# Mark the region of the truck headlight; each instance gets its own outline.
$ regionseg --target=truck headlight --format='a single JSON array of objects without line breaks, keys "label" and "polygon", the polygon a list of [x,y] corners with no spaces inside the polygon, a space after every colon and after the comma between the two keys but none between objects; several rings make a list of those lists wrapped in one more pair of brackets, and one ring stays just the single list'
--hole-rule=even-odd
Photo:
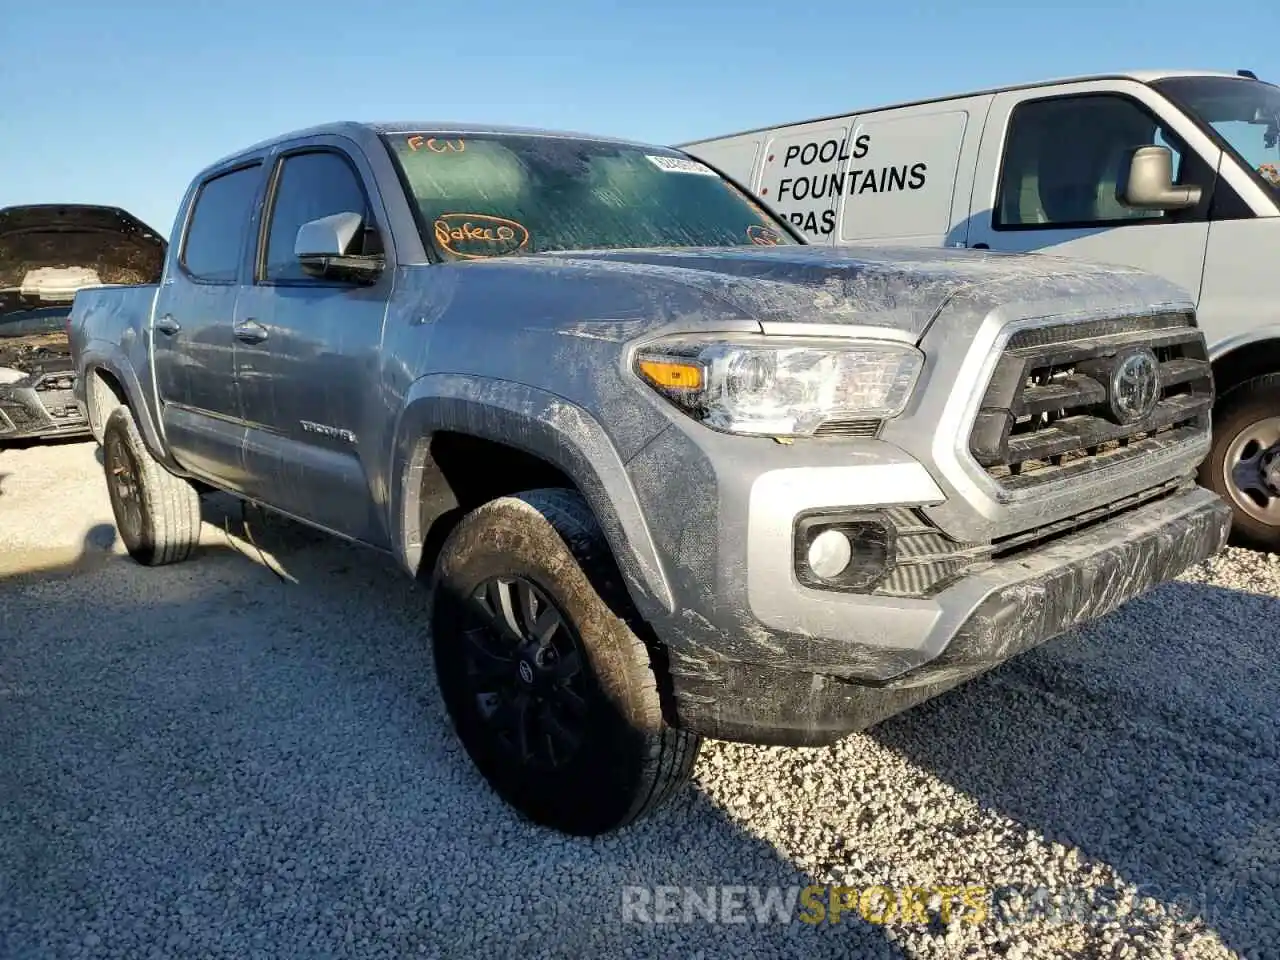
[{"label": "truck headlight", "polygon": [[708,427],[727,433],[773,436],[803,436],[812,434],[823,422],[835,419],[889,419],[901,413],[908,402],[923,363],[923,355],[911,346],[889,342],[726,335],[713,338],[679,337],[647,343],[636,352],[635,373],[679,408]]}]

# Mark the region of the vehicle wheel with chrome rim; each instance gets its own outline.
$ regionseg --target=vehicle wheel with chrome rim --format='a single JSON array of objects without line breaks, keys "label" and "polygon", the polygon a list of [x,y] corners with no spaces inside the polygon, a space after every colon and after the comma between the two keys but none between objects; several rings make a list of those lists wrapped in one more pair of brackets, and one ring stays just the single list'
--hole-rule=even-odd
[{"label": "vehicle wheel with chrome rim", "polygon": [[648,648],[631,627],[636,618],[603,538],[583,499],[571,490],[533,491],[488,502],[462,519],[443,545],[434,576],[433,646],[438,683],[457,734],[483,777],[508,804],[536,823],[575,835],[597,835],[623,826],[659,808],[689,777],[701,743],[697,737],[669,726],[663,717],[657,676]]},{"label": "vehicle wheel with chrome rim", "polygon": [[1213,444],[1210,453],[1199,469],[1201,483],[1224,498],[1233,508],[1232,539],[1238,543],[1269,551],[1280,551],[1280,374],[1256,378],[1220,396],[1214,413]]},{"label": "vehicle wheel with chrome rim", "polygon": [[118,531],[129,555],[140,564],[154,566],[178,562],[186,559],[198,541],[201,523],[199,494],[190,482],[171,473],[150,454],[143,441],[130,408],[121,404],[110,413],[103,430],[103,464],[108,493]]}]

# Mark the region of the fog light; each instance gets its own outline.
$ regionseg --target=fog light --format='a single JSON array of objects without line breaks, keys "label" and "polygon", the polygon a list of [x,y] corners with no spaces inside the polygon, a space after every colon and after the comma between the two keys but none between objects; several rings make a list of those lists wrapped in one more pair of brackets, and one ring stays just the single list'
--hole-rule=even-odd
[{"label": "fog light", "polygon": [[848,513],[837,511],[815,511],[796,517],[793,544],[795,576],[800,583],[809,588],[847,592],[871,592],[895,564],[896,546],[896,531],[886,515],[878,512]]},{"label": "fog light", "polygon": [[848,565],[852,557],[852,546],[844,533],[837,529],[828,529],[816,536],[809,546],[807,553],[808,564],[813,573],[824,579],[836,578]]}]

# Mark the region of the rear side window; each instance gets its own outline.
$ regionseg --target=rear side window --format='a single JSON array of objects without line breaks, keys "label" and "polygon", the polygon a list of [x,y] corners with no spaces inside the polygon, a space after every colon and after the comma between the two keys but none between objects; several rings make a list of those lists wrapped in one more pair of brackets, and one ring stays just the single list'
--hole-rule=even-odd
[{"label": "rear side window", "polygon": [[372,227],[368,205],[358,173],[344,157],[332,150],[293,154],[285,158],[275,190],[267,240],[263,276],[266,281],[311,281],[294,256],[295,241],[299,228],[309,221],[344,212],[356,213],[364,218],[366,230],[359,249],[348,250],[349,254],[378,253],[377,234]]},{"label": "rear side window", "polygon": [[259,180],[260,166],[255,164],[214,178],[204,183],[197,196],[185,239],[181,262],[186,271],[194,278],[205,282],[234,283],[237,279],[243,240],[250,218]]}]

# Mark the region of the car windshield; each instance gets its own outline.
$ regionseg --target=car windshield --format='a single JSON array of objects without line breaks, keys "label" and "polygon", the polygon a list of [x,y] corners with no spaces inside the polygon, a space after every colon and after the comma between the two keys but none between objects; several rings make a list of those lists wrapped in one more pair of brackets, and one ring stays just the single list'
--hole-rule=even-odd
[{"label": "car windshield", "polygon": [[552,136],[450,134],[425,132],[385,136],[418,211],[425,242],[448,261],[558,251],[651,247],[777,245],[797,242],[760,206],[709,168],[672,150]]},{"label": "car windshield", "polygon": [[1280,88],[1254,80],[1223,77],[1175,77],[1158,82],[1154,85],[1189,113],[1215,130],[1230,148],[1280,197]]}]

